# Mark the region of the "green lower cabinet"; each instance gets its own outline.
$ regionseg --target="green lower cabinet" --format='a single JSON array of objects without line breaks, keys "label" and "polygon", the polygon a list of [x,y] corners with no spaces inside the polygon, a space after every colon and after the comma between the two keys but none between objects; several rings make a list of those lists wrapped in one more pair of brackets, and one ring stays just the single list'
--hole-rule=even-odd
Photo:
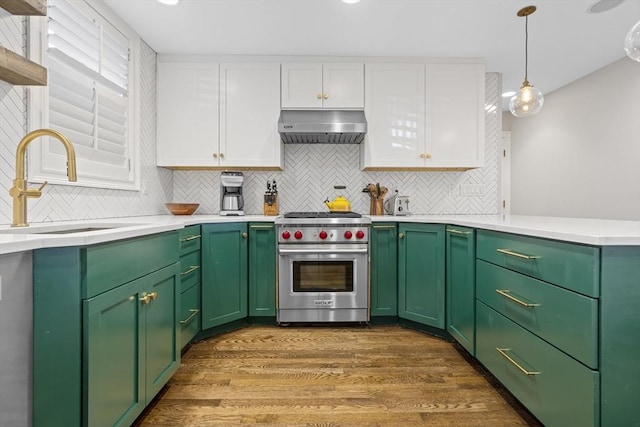
[{"label": "green lower cabinet", "polygon": [[180,361],[179,344],[177,339],[179,282],[179,263],[170,266],[90,299],[83,301],[83,308],[85,329],[83,367],[84,387],[86,391],[86,409],[83,424],[89,426],[130,425],[173,374],[177,371]]},{"label": "green lower cabinet", "polygon": [[458,342],[471,354],[475,355],[475,229],[456,226],[447,226],[446,231],[446,328],[453,338]]},{"label": "green lower cabinet", "polygon": [[[586,426],[599,426],[600,377],[598,370],[592,370],[481,302],[477,300],[477,339],[476,356],[503,385],[547,427]],[[601,424],[605,427],[631,424]]]},{"label": "green lower cabinet", "polygon": [[83,247],[66,247],[41,249],[33,251],[33,427],[130,425],[178,368],[180,359],[178,309],[180,281],[178,232],[168,232]]},{"label": "green lower cabinet", "polygon": [[376,223],[371,226],[369,246],[370,248],[370,313],[371,317],[389,316],[394,317],[398,315],[398,300],[397,259],[398,237],[397,227],[395,223]]},{"label": "green lower cabinet", "polygon": [[445,225],[399,223],[398,266],[398,317],[441,329],[445,329]]},{"label": "green lower cabinet", "polygon": [[277,262],[275,224],[271,223],[249,223],[249,263],[248,267],[249,275],[249,316],[254,317],[274,317],[275,321],[276,311],[276,266]]},{"label": "green lower cabinet", "polygon": [[224,224],[208,224],[202,225],[202,324],[202,330],[228,323],[232,321],[246,318],[248,313],[248,235],[246,223],[226,223]]}]

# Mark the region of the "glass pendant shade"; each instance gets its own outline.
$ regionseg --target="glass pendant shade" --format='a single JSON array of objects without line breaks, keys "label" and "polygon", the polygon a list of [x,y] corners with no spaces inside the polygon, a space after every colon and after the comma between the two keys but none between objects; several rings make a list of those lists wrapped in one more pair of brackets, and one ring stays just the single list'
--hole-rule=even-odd
[{"label": "glass pendant shade", "polygon": [[628,57],[636,61],[640,62],[640,20],[631,28],[625,39],[624,48],[626,53]]},{"label": "glass pendant shade", "polygon": [[517,117],[525,117],[538,113],[544,104],[544,98],[542,93],[536,88],[529,84],[529,83],[526,79],[525,81],[520,89],[510,100],[509,105],[509,109],[512,114]]}]

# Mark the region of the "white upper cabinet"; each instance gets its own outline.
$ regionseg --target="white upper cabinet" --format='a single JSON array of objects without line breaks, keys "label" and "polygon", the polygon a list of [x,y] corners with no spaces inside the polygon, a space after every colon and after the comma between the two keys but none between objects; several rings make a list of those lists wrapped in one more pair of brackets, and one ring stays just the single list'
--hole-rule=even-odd
[{"label": "white upper cabinet", "polygon": [[401,64],[373,63],[366,64],[365,93],[365,114],[368,125],[368,131],[361,145],[361,164],[368,167],[394,168],[423,166],[424,162],[419,155],[425,151],[425,64]]},{"label": "white upper cabinet", "polygon": [[364,65],[360,63],[301,63],[282,63],[282,109],[364,109]]},{"label": "white upper cabinet", "polygon": [[277,129],[280,107],[280,63],[253,63],[165,62],[160,57],[158,63],[157,97],[158,129],[157,165],[168,167],[250,168],[281,169],[283,164],[282,145]]},{"label": "white upper cabinet", "polygon": [[212,156],[218,147],[219,125],[219,109],[218,90],[219,68],[218,63],[192,63],[162,62],[158,61],[157,90],[157,165],[172,167],[204,167],[217,166],[218,160]]},{"label": "white upper cabinet", "polygon": [[282,168],[283,162],[283,153],[281,140],[277,129],[280,110],[280,63],[223,63],[220,67],[220,150],[219,154],[221,166],[232,166]]},{"label": "white upper cabinet", "polygon": [[365,113],[368,123],[368,131],[361,147],[361,168],[366,169],[402,169],[463,170],[484,166],[484,65],[475,63],[394,64],[390,63],[367,63],[365,67]]},{"label": "white upper cabinet", "polygon": [[484,166],[484,141],[485,69],[483,64],[439,63],[427,65],[426,86],[426,110],[427,124],[426,133],[425,166],[432,168],[455,168],[466,169]]}]

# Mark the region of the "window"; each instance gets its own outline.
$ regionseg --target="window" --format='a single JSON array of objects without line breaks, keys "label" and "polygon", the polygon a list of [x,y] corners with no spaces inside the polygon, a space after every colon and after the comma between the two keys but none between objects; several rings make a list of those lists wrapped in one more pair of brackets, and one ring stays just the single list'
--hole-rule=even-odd
[{"label": "window", "polygon": [[[42,30],[42,61],[48,69],[49,81],[40,98],[41,120],[31,120],[32,128],[47,127],[60,131],[72,141],[76,152],[78,185],[85,186],[124,189],[138,189],[137,121],[135,83],[137,50],[135,46],[136,35],[122,25],[117,28],[113,23],[118,18],[106,19],[107,11],[99,11],[84,1],[49,0],[46,28]],[[66,184],[66,157],[63,145],[54,139],[31,145],[29,159],[29,180]],[[35,107],[31,113],[37,115]]]}]

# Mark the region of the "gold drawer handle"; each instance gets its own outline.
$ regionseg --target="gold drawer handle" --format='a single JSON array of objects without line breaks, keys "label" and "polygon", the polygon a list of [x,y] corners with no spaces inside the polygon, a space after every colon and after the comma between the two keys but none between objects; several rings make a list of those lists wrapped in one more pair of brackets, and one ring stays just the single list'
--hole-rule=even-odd
[{"label": "gold drawer handle", "polygon": [[398,237],[400,238],[398,239],[402,239],[406,236],[405,235],[404,233],[399,233]]},{"label": "gold drawer handle", "polygon": [[449,229],[449,228],[445,231],[455,234],[463,235],[467,235],[471,234],[471,231],[462,231],[455,229]]},{"label": "gold drawer handle", "polygon": [[529,371],[527,370],[518,363],[511,357],[505,352],[510,351],[512,350],[508,348],[495,348],[498,352],[515,366],[523,373],[528,376],[537,375],[541,374],[541,372],[539,371]]},{"label": "gold drawer handle", "polygon": [[188,270],[185,271],[180,273],[180,274],[184,276],[188,275],[192,273],[200,268],[200,266],[190,266]]},{"label": "gold drawer handle", "polygon": [[188,236],[180,239],[181,242],[191,241],[192,240],[201,238],[201,235],[191,235],[193,236]]},{"label": "gold drawer handle", "polygon": [[274,225],[251,225],[250,228],[255,229],[270,229],[274,228]]},{"label": "gold drawer handle", "polygon": [[191,313],[187,319],[183,320],[180,321],[180,323],[184,325],[185,324],[189,323],[200,311],[199,309],[189,309],[190,313]]},{"label": "gold drawer handle", "polygon": [[541,256],[537,256],[521,254],[507,249],[496,249],[497,252],[516,257],[518,258],[530,260],[537,259],[541,258]]},{"label": "gold drawer handle", "polygon": [[376,229],[393,229],[397,227],[394,225],[374,225],[373,228]]},{"label": "gold drawer handle", "polygon": [[501,295],[512,301],[513,301],[525,307],[537,307],[541,305],[538,303],[527,303],[509,294],[510,290],[504,290],[496,289],[496,292]]}]

